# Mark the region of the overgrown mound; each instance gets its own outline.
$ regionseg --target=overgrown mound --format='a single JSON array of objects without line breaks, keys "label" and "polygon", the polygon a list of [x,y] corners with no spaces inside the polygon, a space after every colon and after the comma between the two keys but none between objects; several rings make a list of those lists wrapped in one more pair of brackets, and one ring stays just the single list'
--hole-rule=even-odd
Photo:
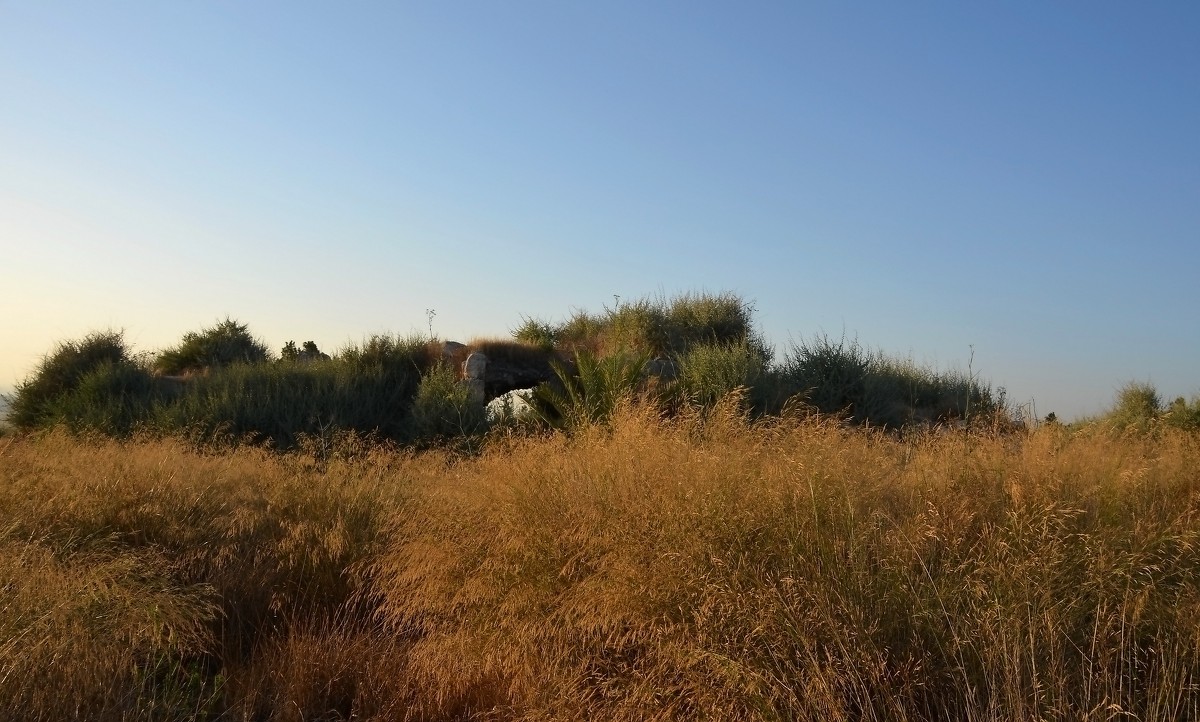
[{"label": "overgrown mound", "polygon": [[[18,390],[13,403],[12,425],[23,430],[60,424],[121,436],[140,428],[162,433],[183,433],[202,440],[227,439],[267,443],[289,449],[312,437],[327,439],[344,431],[402,444],[457,443],[485,432],[481,404],[510,390],[535,387],[540,421],[568,428],[604,421],[620,401],[636,395],[652,401],[668,416],[692,407],[709,408],[733,393],[752,417],[781,414],[789,406],[838,417],[849,423],[896,428],[911,424],[1006,416],[1003,389],[996,394],[970,374],[940,373],[862,349],[857,342],[818,336],[794,345],[777,360],[753,322],[753,305],[735,294],[719,293],[620,302],[595,314],[579,310],[561,324],[527,319],[510,340],[484,339],[465,344],[443,343],[427,337],[376,336],[328,355],[310,341],[299,347],[289,340],[277,358],[240,322],[227,318],[214,326],[185,334],[180,344],[158,354],[151,364],[134,359],[119,333],[106,332],[61,345]],[[462,387],[462,362],[474,350],[490,359],[481,394]]]}]

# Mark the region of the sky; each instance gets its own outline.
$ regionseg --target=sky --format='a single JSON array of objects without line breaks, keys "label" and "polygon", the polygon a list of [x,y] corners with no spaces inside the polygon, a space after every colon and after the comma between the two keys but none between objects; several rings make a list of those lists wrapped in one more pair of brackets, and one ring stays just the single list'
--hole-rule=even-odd
[{"label": "sky", "polygon": [[1038,413],[1070,418],[1101,412],[1128,380],[1149,381],[1168,399],[1200,392],[1200,2],[539,2],[0,2],[0,392],[11,391],[58,342],[118,328],[137,351],[158,351],[229,316],[274,348],[311,339],[331,351],[378,333],[429,333],[452,340],[508,335],[527,317],[554,322],[622,300],[728,290],[753,303],[759,327],[778,352],[822,332],[942,370],[969,369]]}]

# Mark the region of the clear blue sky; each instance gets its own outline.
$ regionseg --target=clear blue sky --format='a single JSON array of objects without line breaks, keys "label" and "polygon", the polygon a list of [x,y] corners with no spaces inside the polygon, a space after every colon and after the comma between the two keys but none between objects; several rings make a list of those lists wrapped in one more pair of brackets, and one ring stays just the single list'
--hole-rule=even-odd
[{"label": "clear blue sky", "polygon": [[373,333],[426,331],[428,308],[440,338],[505,335],[527,315],[555,320],[614,300],[704,290],[737,292],[755,303],[763,332],[778,347],[822,331],[945,369],[973,367],[1014,399],[1066,417],[1100,411],[1125,380],[1151,380],[1165,397],[1200,392],[1200,2],[795,3],[497,2],[0,2],[0,390],[11,389],[56,342],[115,326],[140,350],[158,350],[229,314],[277,349],[289,338],[332,350]]}]

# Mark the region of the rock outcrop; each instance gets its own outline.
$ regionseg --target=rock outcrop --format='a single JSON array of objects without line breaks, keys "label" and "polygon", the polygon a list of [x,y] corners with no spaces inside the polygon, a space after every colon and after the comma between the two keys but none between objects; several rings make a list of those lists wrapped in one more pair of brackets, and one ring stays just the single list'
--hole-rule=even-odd
[{"label": "rock outcrop", "polygon": [[518,420],[528,417],[537,413],[531,401],[532,389],[517,389],[496,397],[489,402],[486,407],[486,417],[489,423],[495,423],[510,420]]}]

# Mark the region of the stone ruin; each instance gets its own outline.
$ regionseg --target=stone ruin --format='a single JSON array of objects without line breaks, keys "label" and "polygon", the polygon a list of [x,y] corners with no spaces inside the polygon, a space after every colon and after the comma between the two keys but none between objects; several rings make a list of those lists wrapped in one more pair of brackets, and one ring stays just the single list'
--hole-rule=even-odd
[{"label": "stone ruin", "polygon": [[459,367],[461,380],[470,386],[473,396],[484,403],[515,390],[528,390],[556,377],[550,365],[551,354],[541,361],[526,360],[522,361],[492,358],[479,351],[470,351],[466,345],[452,341],[443,343],[442,356],[444,361]]},{"label": "stone ruin", "polygon": [[[543,382],[555,382],[557,378],[549,361],[555,358],[570,368],[573,362],[548,352],[543,360],[526,358],[522,360],[490,358],[481,351],[471,351],[467,345],[453,341],[446,341],[441,349],[444,362],[459,366],[461,383],[467,385],[473,402],[486,407],[489,420],[517,416],[532,410],[531,398],[532,390]],[[678,371],[673,360],[658,358],[647,363],[644,375],[667,380],[675,379]]]}]

